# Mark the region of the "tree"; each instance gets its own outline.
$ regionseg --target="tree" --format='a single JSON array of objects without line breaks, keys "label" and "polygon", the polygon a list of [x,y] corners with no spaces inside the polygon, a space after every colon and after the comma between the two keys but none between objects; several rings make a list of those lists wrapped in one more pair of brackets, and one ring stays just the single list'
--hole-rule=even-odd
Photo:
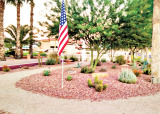
[{"label": "tree", "polygon": [[[30,29],[28,25],[22,25],[24,26],[20,26],[20,46],[21,54],[20,52],[22,58],[23,56],[23,52],[22,47],[23,45],[27,45],[29,42],[29,38],[27,38],[27,34],[29,34]],[[17,40],[17,28],[13,25],[8,26],[5,30],[5,32],[6,32],[12,37],[10,38],[5,38],[5,41],[7,45],[8,43],[12,45],[12,46],[16,46]]]},{"label": "tree", "polygon": [[16,45],[16,49],[15,53],[16,51],[15,58],[17,59],[21,59],[21,55],[20,46],[20,7],[24,4],[22,3],[26,1],[24,0],[7,0],[8,2],[17,7],[17,32]]},{"label": "tree", "polygon": [[33,37],[33,17],[34,13],[33,12],[34,7],[35,3],[34,5],[34,0],[28,0],[26,1],[30,3],[31,12],[30,10],[30,35],[29,33],[30,37],[29,43],[30,41],[29,49],[29,53],[31,56],[32,59],[33,57],[33,50],[32,46],[34,42]]},{"label": "tree", "polygon": [[151,43],[152,27],[152,9],[153,5],[151,1],[152,0],[142,0],[144,1],[138,0],[128,0],[126,4],[124,15],[120,18],[121,28],[120,28],[122,31],[121,38],[124,49],[126,47],[130,49],[133,55],[133,59],[132,62],[134,59],[134,55],[139,49],[143,49],[147,47],[151,47]]},{"label": "tree", "polygon": [[6,60],[5,55],[4,41],[4,31],[3,24],[4,12],[5,4],[5,0],[0,0],[0,61],[5,61]]},{"label": "tree", "polygon": [[152,42],[152,66],[151,64],[152,75],[154,78],[153,83],[157,83],[157,82],[160,83],[160,81],[158,82],[159,77],[160,75],[160,63],[159,65],[160,61],[160,55],[159,57],[160,49],[159,43],[160,41],[160,15],[159,17],[160,11],[160,0],[154,0],[153,15],[153,27]]}]

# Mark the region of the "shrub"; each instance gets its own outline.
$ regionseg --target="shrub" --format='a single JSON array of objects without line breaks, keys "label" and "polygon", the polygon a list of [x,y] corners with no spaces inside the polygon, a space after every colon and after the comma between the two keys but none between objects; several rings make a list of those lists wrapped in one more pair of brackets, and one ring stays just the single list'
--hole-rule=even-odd
[{"label": "shrub", "polygon": [[104,81],[100,80],[99,79],[98,84],[103,84],[103,82]]},{"label": "shrub", "polygon": [[122,69],[122,71],[120,75],[118,80],[124,83],[136,83],[137,79],[135,74],[134,74],[132,70],[126,69]]},{"label": "shrub", "polygon": [[46,70],[44,70],[43,75],[44,76],[49,76],[50,75],[50,71]]},{"label": "shrub", "polygon": [[101,59],[101,62],[103,63],[107,62],[105,58]]},{"label": "shrub", "polygon": [[86,52],[86,54],[90,54],[90,52]]},{"label": "shrub", "polygon": [[112,69],[116,69],[116,65],[114,65],[113,64]]},{"label": "shrub", "polygon": [[151,68],[145,68],[144,70],[143,68],[143,73],[149,75],[151,75]]},{"label": "shrub", "polygon": [[81,73],[92,73],[95,72],[91,69],[93,68],[88,68],[87,66],[83,67],[82,66]]},{"label": "shrub", "polygon": [[46,60],[45,64],[48,65],[54,65],[56,62],[54,59],[50,58]]},{"label": "shrub", "polygon": [[103,90],[105,90],[108,86],[109,85],[105,84],[103,86]]},{"label": "shrub", "polygon": [[139,66],[143,66],[142,65],[140,62]]},{"label": "shrub", "polygon": [[57,57],[59,57],[57,53],[55,51],[54,53],[50,53],[49,56],[49,58],[51,58],[57,61],[56,62],[56,63],[60,63],[59,58]]},{"label": "shrub", "polygon": [[103,89],[103,85],[102,84],[98,84],[96,88],[96,91],[101,92]]},{"label": "shrub", "polygon": [[[98,61],[98,62],[96,66],[101,66],[101,61]],[[94,66],[96,60],[94,60],[93,63]]]},{"label": "shrub", "polygon": [[3,65],[2,69],[5,73],[6,72],[10,71],[10,69],[7,65]]},{"label": "shrub", "polygon": [[72,57],[71,55],[70,60],[72,60],[72,62],[77,61],[78,61],[78,58],[77,58],[73,56]]},{"label": "shrub", "polygon": [[42,56],[46,57],[48,55],[45,53],[40,53],[40,56]]},{"label": "shrub", "polygon": [[71,79],[73,78],[69,75],[70,76],[67,76],[66,80],[69,81],[73,80]]},{"label": "shrub", "polygon": [[121,55],[119,56],[117,56],[116,59],[116,63],[118,63],[120,65],[125,64],[127,62],[123,59],[125,58]]},{"label": "shrub", "polygon": [[94,86],[93,85],[91,79],[88,79],[88,85],[90,88]]},{"label": "shrub", "polygon": [[133,71],[136,76],[139,77],[142,73],[140,70],[134,69]]},{"label": "shrub", "polygon": [[29,67],[28,66],[24,66],[24,67],[21,68],[23,69],[29,69]]},{"label": "shrub", "polygon": [[99,71],[102,72],[106,72],[107,70],[107,69],[103,67],[104,68],[100,68]]},{"label": "shrub", "polygon": [[94,80],[94,84],[98,84],[99,79],[97,75]]}]

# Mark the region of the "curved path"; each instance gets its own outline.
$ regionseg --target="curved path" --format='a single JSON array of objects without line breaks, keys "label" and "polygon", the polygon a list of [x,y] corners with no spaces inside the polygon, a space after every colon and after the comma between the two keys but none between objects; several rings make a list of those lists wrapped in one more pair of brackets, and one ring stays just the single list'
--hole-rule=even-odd
[{"label": "curved path", "polygon": [[[160,114],[160,92],[156,95],[152,96],[139,97],[135,97],[127,99],[123,99],[111,101],[92,102],[88,100],[79,101],[81,100],[74,100],[62,99],[54,98],[47,96],[39,94],[35,94],[31,92],[20,89],[22,88],[17,88],[15,87],[15,83],[21,79],[21,78],[29,76],[35,73],[39,73],[46,69],[47,68],[42,68],[40,69],[17,72],[12,73],[4,74],[0,76],[0,110],[4,110],[4,111],[13,113],[14,114],[66,114],[98,114],[96,113],[103,114],[154,114]],[[58,69],[62,68],[60,66],[58,67],[52,67],[51,70]],[[65,66],[66,68],[76,66],[72,64],[73,65],[69,65]]]}]

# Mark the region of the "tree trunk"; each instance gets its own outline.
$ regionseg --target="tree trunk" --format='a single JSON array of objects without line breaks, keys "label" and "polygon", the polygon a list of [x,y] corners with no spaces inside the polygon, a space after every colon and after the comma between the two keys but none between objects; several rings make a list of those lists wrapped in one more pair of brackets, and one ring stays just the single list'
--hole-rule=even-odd
[{"label": "tree trunk", "polygon": [[144,61],[144,49],[142,49],[141,52],[141,61]]},{"label": "tree trunk", "polygon": [[160,0],[154,0],[153,15],[153,25],[152,40],[152,61],[151,66],[152,76],[154,77],[152,81],[154,83],[160,83],[160,44],[159,46],[160,42]]},{"label": "tree trunk", "polygon": [[148,51],[149,51],[147,47],[145,48],[146,54],[146,58],[148,63],[150,63]]},{"label": "tree trunk", "polygon": [[4,41],[4,33],[3,22],[4,12],[4,8],[5,2],[2,1],[4,0],[1,0],[0,3],[0,61],[5,61],[6,60],[5,55]]},{"label": "tree trunk", "polygon": [[93,68],[93,49],[91,49],[91,68]]},{"label": "tree trunk", "polygon": [[20,44],[20,4],[21,3],[17,2],[17,33],[16,44],[16,48],[15,53],[16,51],[15,58],[17,59],[21,59],[21,55]]},{"label": "tree trunk", "polygon": [[33,11],[34,5],[33,0],[31,0],[31,4],[30,5],[31,9],[30,16],[30,40],[29,53],[31,57],[32,59],[33,57],[33,46],[32,48],[33,42],[33,15],[34,15]]}]

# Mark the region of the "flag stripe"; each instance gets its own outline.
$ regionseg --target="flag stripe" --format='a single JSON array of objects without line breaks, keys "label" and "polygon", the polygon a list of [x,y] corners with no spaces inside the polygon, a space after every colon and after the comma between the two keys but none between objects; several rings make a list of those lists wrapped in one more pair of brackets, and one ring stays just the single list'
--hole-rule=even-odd
[{"label": "flag stripe", "polygon": [[64,37],[65,38],[60,38],[62,39],[59,43],[60,46],[64,41],[66,38],[67,37],[68,39],[67,35],[68,37],[68,32],[67,32]]},{"label": "flag stripe", "polygon": [[[60,54],[61,54],[65,47],[66,46],[63,46],[59,52],[57,53]],[[67,45],[68,41],[69,43],[69,38],[66,43],[65,41],[65,44],[64,45]]]}]

